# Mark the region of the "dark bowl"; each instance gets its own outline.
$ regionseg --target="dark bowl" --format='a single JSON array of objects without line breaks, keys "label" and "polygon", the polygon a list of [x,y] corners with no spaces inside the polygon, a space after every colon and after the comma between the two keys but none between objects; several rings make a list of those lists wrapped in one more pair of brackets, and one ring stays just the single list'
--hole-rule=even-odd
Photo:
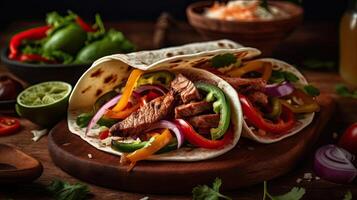
[{"label": "dark bowl", "polygon": [[63,81],[69,83],[74,86],[83,73],[89,68],[91,64],[35,64],[19,62],[14,60],[8,59],[8,48],[3,48],[1,52],[1,60],[10,71],[17,76],[22,79],[31,84],[47,81]]},{"label": "dark bowl", "polygon": [[224,38],[233,40],[247,46],[258,48],[266,55],[271,54],[274,48],[284,39],[301,23],[303,16],[303,9],[293,3],[280,1],[269,1],[269,4],[277,7],[289,13],[289,17],[280,18],[271,20],[238,21],[232,21],[209,18],[203,15],[204,11],[214,3],[213,1],[201,1],[189,5],[186,11],[187,17],[189,22],[200,34],[209,39],[222,39]]}]

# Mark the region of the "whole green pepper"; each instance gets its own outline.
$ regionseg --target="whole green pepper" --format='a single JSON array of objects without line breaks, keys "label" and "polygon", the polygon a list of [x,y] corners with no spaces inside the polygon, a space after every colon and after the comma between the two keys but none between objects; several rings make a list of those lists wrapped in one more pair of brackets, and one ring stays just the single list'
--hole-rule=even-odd
[{"label": "whole green pepper", "polygon": [[[144,147],[150,143],[150,140],[148,141],[139,142],[137,141],[130,143],[126,143],[113,140],[112,141],[111,145],[112,149],[113,149],[120,152],[129,153],[133,152]],[[177,140],[174,140],[164,147],[155,153],[157,154],[164,153],[177,149]]]},{"label": "whole green pepper", "polygon": [[214,85],[206,83],[200,82],[196,82],[195,84],[196,88],[206,93],[206,96],[205,101],[209,102],[213,102],[213,111],[218,114],[219,112],[220,116],[219,126],[215,128],[211,128],[210,132],[212,140],[215,140],[220,138],[225,134],[229,127],[231,114],[231,111],[229,102],[224,93],[221,89]]},{"label": "whole green pepper", "polygon": [[174,77],[175,76],[171,73],[167,71],[158,71],[154,72],[151,72],[143,74],[139,79],[136,86],[137,87],[144,85],[150,84],[148,85],[157,84],[167,86],[169,86]]},{"label": "whole green pepper", "polygon": [[56,50],[60,50],[70,54],[75,55],[84,45],[87,38],[87,34],[80,26],[75,23],[72,23],[60,29],[53,33],[50,37],[45,43],[43,47],[44,51],[48,52]]},{"label": "whole green pepper", "polygon": [[101,57],[112,54],[117,53],[126,53],[134,50],[134,46],[128,41],[124,38],[124,35],[120,32],[112,30],[111,30],[100,40],[95,41],[81,49],[76,58],[75,62],[78,63],[90,63]]}]

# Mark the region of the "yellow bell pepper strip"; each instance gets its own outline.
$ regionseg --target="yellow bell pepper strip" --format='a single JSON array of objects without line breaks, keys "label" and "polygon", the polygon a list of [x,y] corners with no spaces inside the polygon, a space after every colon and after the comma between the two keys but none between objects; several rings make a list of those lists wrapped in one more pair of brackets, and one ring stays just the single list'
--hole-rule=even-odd
[{"label": "yellow bell pepper strip", "polygon": [[140,98],[138,103],[128,108],[126,108],[123,110],[117,112],[113,110],[107,110],[105,114],[103,115],[107,118],[112,119],[124,119],[129,116],[129,115],[137,110],[146,103],[147,96],[143,96],[145,97]]},{"label": "yellow bell pepper strip", "polygon": [[149,157],[154,154],[162,148],[169,144],[172,138],[172,136],[169,130],[170,129],[166,129],[159,135],[154,135],[147,144],[142,148],[137,150],[132,153],[129,154],[125,157],[130,161],[130,165],[128,171],[130,171],[135,165],[138,161],[147,159]]},{"label": "yellow bell pepper strip", "polygon": [[267,62],[261,61],[251,61],[239,68],[235,68],[227,73],[228,74],[232,77],[240,77],[249,72],[255,71],[259,71],[263,69],[263,73],[262,77],[264,80],[268,80],[270,77],[272,73],[272,64]]},{"label": "yellow bell pepper strip", "polygon": [[281,104],[282,104],[287,107],[294,113],[309,113],[318,111],[320,108],[320,107],[316,101],[310,96],[309,96],[301,90],[300,89],[296,89],[289,97],[290,99],[294,97],[302,101],[304,103],[301,105],[294,105],[290,104],[287,100],[281,99],[280,100]]},{"label": "yellow bell pepper strip", "polygon": [[128,79],[123,92],[122,95],[122,96],[118,102],[112,110],[116,112],[122,111],[127,105],[135,87],[136,83],[143,73],[143,71],[138,69],[134,69],[131,73]]}]

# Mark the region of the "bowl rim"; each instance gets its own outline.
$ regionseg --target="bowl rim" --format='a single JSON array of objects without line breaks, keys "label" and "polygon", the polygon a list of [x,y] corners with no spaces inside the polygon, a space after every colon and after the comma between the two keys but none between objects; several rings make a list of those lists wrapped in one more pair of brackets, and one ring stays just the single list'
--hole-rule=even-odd
[{"label": "bowl rim", "polygon": [[295,18],[299,18],[303,16],[304,11],[302,7],[290,2],[276,1],[268,1],[269,4],[276,5],[289,5],[293,7],[297,10],[297,13],[292,15],[290,14],[286,17],[278,18],[274,19],[262,20],[245,21],[233,20],[232,21],[219,19],[211,18],[209,18],[205,16],[201,13],[196,12],[195,9],[200,8],[208,7],[214,3],[214,1],[199,1],[191,4],[186,8],[186,14],[189,19],[193,17],[201,19],[201,20],[212,21],[212,22],[224,24],[224,23],[233,25],[242,24],[242,25],[246,24],[250,24],[254,23],[259,24],[267,24],[284,22],[289,21]]},{"label": "bowl rim", "polygon": [[20,62],[18,61],[9,59],[7,55],[9,50],[8,45],[7,45],[1,49],[1,53],[0,56],[1,62],[2,62],[7,65],[13,65],[11,66],[30,68],[43,68],[50,69],[61,68],[84,67],[88,67],[92,65],[92,63],[76,64],[37,64]]}]

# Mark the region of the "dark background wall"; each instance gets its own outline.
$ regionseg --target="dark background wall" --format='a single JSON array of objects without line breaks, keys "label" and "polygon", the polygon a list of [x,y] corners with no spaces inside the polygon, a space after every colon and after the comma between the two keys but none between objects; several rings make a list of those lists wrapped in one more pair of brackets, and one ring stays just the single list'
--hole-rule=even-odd
[{"label": "dark background wall", "polygon": [[[92,20],[94,13],[100,13],[105,21],[132,20],[153,20],[157,18],[161,12],[168,11],[176,17],[180,19],[185,19],[185,9],[189,3],[197,1],[198,0],[46,0],[1,0],[0,5],[0,28],[4,28],[10,23],[17,20],[42,20],[48,11],[58,11],[62,13],[69,9],[77,13],[87,20]],[[337,22],[347,5],[347,0],[303,0],[302,5],[305,10],[305,20],[328,20]]]}]

